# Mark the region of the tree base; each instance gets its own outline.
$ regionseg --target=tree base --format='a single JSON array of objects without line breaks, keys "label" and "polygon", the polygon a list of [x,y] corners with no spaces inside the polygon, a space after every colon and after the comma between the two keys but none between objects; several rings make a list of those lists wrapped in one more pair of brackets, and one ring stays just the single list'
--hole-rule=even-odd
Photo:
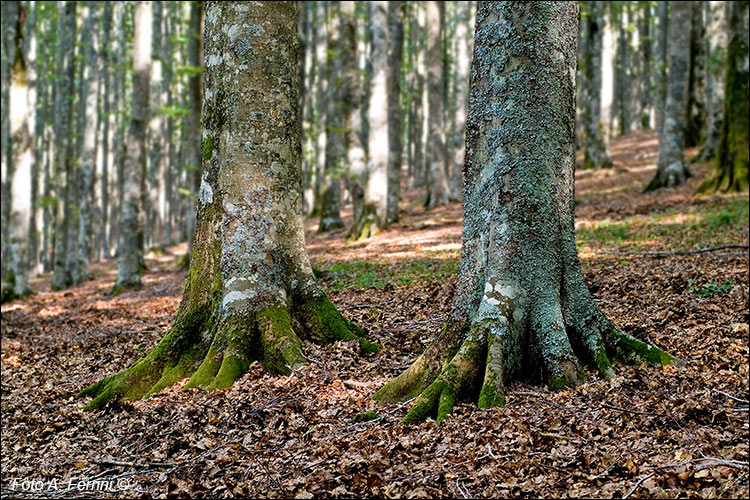
[{"label": "tree base", "polygon": [[80,392],[78,396],[91,396],[95,398],[85,406],[86,410],[99,408],[111,401],[135,400],[153,395],[189,376],[185,389],[198,387],[209,391],[229,387],[246,372],[251,362],[258,360],[272,373],[287,374],[302,367],[305,363],[299,332],[305,332],[309,341],[324,344],[340,340],[358,340],[363,352],[376,352],[378,348],[361,329],[343,317],[324,295],[306,301],[292,309],[285,306],[270,306],[253,313],[220,318],[216,310],[209,314],[197,312],[180,315],[171,329],[154,349],[125,371],[105,378]]},{"label": "tree base", "polygon": [[678,359],[657,348],[624,333],[602,314],[587,292],[577,300],[563,304],[541,300],[527,308],[528,316],[505,303],[503,312],[496,315],[479,313],[470,324],[448,324],[438,338],[405,372],[382,387],[373,397],[380,402],[389,403],[417,397],[416,401],[401,423],[412,423],[434,417],[439,424],[448,416],[458,399],[474,399],[480,408],[500,407],[505,405],[505,386],[512,377],[523,375],[544,380],[549,388],[554,390],[577,384],[586,378],[580,367],[581,361],[595,366],[602,377],[610,380],[614,375],[609,357],[631,363],[646,362],[652,365],[681,363]]}]

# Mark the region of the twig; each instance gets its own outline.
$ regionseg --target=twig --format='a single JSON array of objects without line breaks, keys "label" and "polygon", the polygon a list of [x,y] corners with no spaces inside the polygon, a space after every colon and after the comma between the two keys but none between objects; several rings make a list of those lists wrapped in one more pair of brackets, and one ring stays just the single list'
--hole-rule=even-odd
[{"label": "twig", "polygon": [[640,251],[626,252],[604,251],[595,252],[596,254],[619,255],[638,255],[656,257],[658,258],[679,255],[689,255],[707,253],[720,250],[731,249],[743,249],[750,250],[750,245],[744,245],[732,244],[700,249],[671,251]]},{"label": "twig", "polygon": [[612,405],[606,403],[601,406],[604,407],[623,412],[628,413],[641,415],[654,416],[659,416],[663,415],[659,413],[648,412],[644,412],[622,408]]},{"label": "twig", "polygon": [[730,460],[713,457],[702,457],[693,459],[678,463],[674,463],[651,466],[649,466],[655,470],[671,468],[675,468],[695,463],[701,463],[697,468],[700,469],[708,468],[714,466],[723,466],[743,470],[750,468],[750,463],[736,460]]},{"label": "twig", "polygon": [[655,471],[638,480],[637,482],[627,494],[622,497],[623,499],[624,500],[630,497],[645,481],[649,479],[655,475]]},{"label": "twig", "polygon": [[715,392],[724,396],[734,401],[746,404],[750,403],[748,400],[744,400],[740,398],[733,396],[732,395],[717,389],[712,388],[711,391]]},{"label": "twig", "polygon": [[351,309],[370,308],[377,308],[377,306],[373,304],[352,304],[354,305],[344,306],[343,309]]}]

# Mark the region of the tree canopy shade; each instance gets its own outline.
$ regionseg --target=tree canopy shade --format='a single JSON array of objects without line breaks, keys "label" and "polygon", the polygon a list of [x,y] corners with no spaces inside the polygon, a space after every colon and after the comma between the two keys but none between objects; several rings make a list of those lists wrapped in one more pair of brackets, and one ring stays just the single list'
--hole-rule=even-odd
[{"label": "tree canopy shade", "polygon": [[301,162],[297,25],[298,19],[297,2],[207,2],[205,21],[205,98],[203,108],[203,175],[200,189],[194,247],[183,298],[172,328],[152,351],[125,371],[106,378],[84,390],[81,395],[95,396],[86,408],[100,407],[110,400],[133,400],[152,394],[189,376],[187,387],[226,388],[246,371],[251,361],[258,360],[275,373],[288,373],[305,363],[299,335],[319,343],[358,338],[363,351],[377,350],[377,346],[367,341],[363,332],[344,318],[328,300],[314,278],[305,249],[301,206]]},{"label": "tree canopy shade", "polygon": [[466,133],[467,143],[464,171],[464,225],[459,278],[451,315],[441,334],[405,372],[382,387],[374,398],[387,402],[419,397],[404,420],[410,422],[436,415],[439,423],[450,413],[457,398],[478,397],[479,407],[503,406],[505,385],[512,377],[529,376],[542,379],[553,389],[582,380],[581,362],[593,364],[604,378],[614,376],[609,357],[660,365],[674,363],[676,358],[619,330],[600,310],[587,289],[576,250],[574,229],[575,91],[578,2],[485,2],[478,4]]}]

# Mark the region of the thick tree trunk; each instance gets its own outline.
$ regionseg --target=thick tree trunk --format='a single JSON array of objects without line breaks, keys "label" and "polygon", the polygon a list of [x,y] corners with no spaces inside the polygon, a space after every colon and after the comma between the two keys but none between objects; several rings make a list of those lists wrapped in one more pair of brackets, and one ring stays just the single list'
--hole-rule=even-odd
[{"label": "thick tree trunk", "polygon": [[684,28],[691,25],[693,2],[674,2],[672,6],[669,31],[668,75],[666,102],[664,116],[664,123],[659,142],[659,153],[656,175],[646,187],[646,191],[667,187],[671,187],[684,183],[686,179],[692,175],[684,160],[685,134],[687,123],[689,89],[691,31]]},{"label": "thick tree trunk", "polygon": [[602,41],[605,29],[604,20],[604,3],[599,1],[590,2],[592,12],[586,18],[586,35],[588,39],[585,48],[583,62],[586,85],[586,94],[584,106],[584,121],[587,127],[584,140],[584,157],[583,168],[598,168],[611,167],[612,163],[608,153],[604,129],[601,120],[602,61]]},{"label": "thick tree trunk", "polygon": [[388,174],[389,162],[389,128],[387,46],[387,2],[380,1],[371,3],[369,30],[371,39],[370,56],[372,71],[369,82],[370,87],[368,92],[369,102],[367,109],[368,135],[368,157],[366,179],[364,183],[364,201],[361,213],[355,219],[350,232],[350,238],[362,240],[376,234],[387,226],[388,195],[390,178]]},{"label": "thick tree trunk", "polygon": [[750,90],[748,86],[749,74],[748,48],[750,44],[748,33],[749,9],[750,1],[727,2],[728,41],[726,59],[726,69],[724,85],[724,113],[722,119],[721,134],[712,175],[700,186],[699,190],[707,192],[722,190],[727,192],[747,190],[750,180],[749,158],[750,138],[750,112],[748,100]]},{"label": "thick tree trunk", "polygon": [[386,224],[391,224],[399,220],[399,207],[402,164],[403,143],[402,138],[401,69],[403,52],[405,1],[389,1],[387,6],[388,26],[387,102],[388,168],[387,205]]},{"label": "thick tree trunk", "polygon": [[443,102],[443,79],[444,67],[443,49],[444,17],[441,13],[445,7],[444,2],[427,1],[427,77],[428,99],[428,118],[427,179],[427,195],[424,206],[429,209],[446,204],[450,201],[450,189],[446,175],[445,134]]},{"label": "thick tree trunk", "polygon": [[288,373],[305,363],[299,336],[318,342],[357,339],[365,351],[378,348],[364,339],[364,334],[337,311],[316,283],[305,250],[301,201],[301,160],[296,2],[207,2],[205,38],[206,56],[203,149],[203,171],[199,199],[195,244],[184,295],[172,329],[150,353],[123,372],[106,378],[81,393],[95,397],[86,408],[98,407],[113,399],[139,399],[190,376],[187,386],[214,389],[228,387],[245,372],[252,361],[258,360],[274,373]]},{"label": "thick tree trunk", "polygon": [[345,101],[342,97],[342,82],[340,74],[343,56],[340,45],[340,36],[339,1],[330,1],[329,5],[328,46],[327,70],[329,74],[326,103],[326,129],[325,162],[321,190],[320,219],[318,231],[323,232],[343,228],[344,224],[340,214],[341,196],[341,185],[340,178],[344,170],[345,147],[344,137],[350,113],[350,103]]},{"label": "thick tree trunk", "polygon": [[152,2],[140,1],[135,4],[135,25],[133,55],[133,91],[130,118],[127,134],[127,152],[123,180],[123,197],[120,201],[118,260],[118,273],[114,291],[116,293],[127,287],[140,286],[140,264],[143,232],[142,207],[142,197],[146,164],[146,134],[149,110],[149,93],[151,54]]},{"label": "thick tree trunk", "polygon": [[706,40],[706,60],[705,65],[707,122],[705,142],[698,159],[704,161],[711,160],[715,158],[721,136],[722,124],[722,117],[724,109],[724,80],[726,68],[726,50],[727,40],[726,11],[727,7],[726,1],[705,1],[707,35]]},{"label": "thick tree trunk", "polygon": [[671,356],[620,331],[601,312],[586,288],[576,251],[573,218],[576,41],[578,2],[483,2],[478,5],[467,131],[467,153],[464,194],[465,216],[459,280],[449,321],[440,337],[402,375],[382,387],[374,397],[384,402],[419,397],[403,421],[410,422],[436,415],[439,423],[446,417],[459,397],[478,397],[479,407],[503,406],[505,400],[504,387],[510,378],[523,375],[541,378],[554,389],[580,380],[580,360],[595,365],[603,376],[612,377],[609,355],[661,364],[675,361]]}]

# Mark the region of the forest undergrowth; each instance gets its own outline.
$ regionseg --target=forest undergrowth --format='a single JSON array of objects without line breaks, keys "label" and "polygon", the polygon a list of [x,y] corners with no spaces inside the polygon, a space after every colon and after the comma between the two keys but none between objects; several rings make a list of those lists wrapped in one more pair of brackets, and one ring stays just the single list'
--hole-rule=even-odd
[{"label": "forest undergrowth", "polygon": [[95,279],[65,291],[49,292],[49,275],[33,280],[34,296],[2,305],[2,497],[100,497],[102,492],[20,490],[13,478],[49,481],[120,480],[124,490],[105,493],[117,497],[253,496],[310,498],[314,496],[457,497],[530,497],[737,498],[748,497],[748,356],[748,253],[739,249],[660,257],[637,252],[673,251],[748,244],[748,194],[701,196],[691,194],[710,171],[710,164],[692,164],[695,177],[681,187],[642,195],[642,187],[653,175],[658,145],[654,134],[638,132],[612,143],[613,170],[577,172],[577,237],[587,283],[604,312],[630,334],[667,350],[686,362],[685,367],[616,366],[616,379],[606,382],[590,370],[588,383],[554,392],[527,382],[510,385],[505,409],[480,410],[472,402],[460,403],[444,424],[399,425],[410,404],[382,406],[370,399],[376,389],[410,365],[439,331],[450,310],[461,243],[461,204],[452,204],[425,213],[417,191],[405,191],[400,223],[364,242],[346,243],[343,230],[319,235],[312,219],[306,227],[309,256],[330,297],[344,315],[368,331],[383,348],[377,354],[361,355],[355,342],[303,347],[311,365],[308,373],[271,377],[257,364],[230,388],[205,395],[173,386],[149,399],[84,413],[76,393],[94,381],[123,369],[146,353],[167,331],[179,304],[185,275],[176,268],[185,246],[149,255],[141,289],[109,297],[116,274],[116,261],[103,261],[93,267]]}]

